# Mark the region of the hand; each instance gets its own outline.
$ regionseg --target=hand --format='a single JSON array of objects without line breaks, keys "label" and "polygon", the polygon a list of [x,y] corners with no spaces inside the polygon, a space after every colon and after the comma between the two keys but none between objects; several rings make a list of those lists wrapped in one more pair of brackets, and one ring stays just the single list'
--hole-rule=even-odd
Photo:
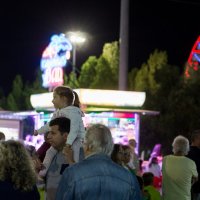
[{"label": "hand", "polygon": [[66,159],[69,164],[74,164],[75,163],[73,157],[73,151],[69,145],[67,145],[63,148],[63,152],[66,158]]},{"label": "hand", "polygon": [[35,130],[33,135],[36,136],[38,135],[38,131],[36,130]]},{"label": "hand", "polygon": [[37,158],[32,158],[32,159],[34,166],[36,172],[38,172],[42,169],[42,165],[41,161]]}]

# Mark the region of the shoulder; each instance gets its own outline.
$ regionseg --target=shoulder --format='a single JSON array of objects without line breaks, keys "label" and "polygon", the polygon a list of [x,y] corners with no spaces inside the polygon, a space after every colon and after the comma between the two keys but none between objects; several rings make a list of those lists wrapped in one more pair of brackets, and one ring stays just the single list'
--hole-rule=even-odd
[{"label": "shoulder", "polygon": [[108,176],[112,176],[116,175],[116,178],[125,179],[130,179],[131,175],[132,176],[130,172],[119,165],[113,162],[108,156],[95,155],[87,158],[82,161],[71,166],[67,168],[66,172],[66,176],[73,175],[71,176],[79,177],[95,176],[98,174],[99,175],[103,175],[103,177],[106,173]]},{"label": "shoulder", "polygon": [[68,106],[66,107],[61,109],[60,112],[60,113],[68,115],[69,113],[72,114],[81,114],[82,112],[80,108],[73,106]]}]

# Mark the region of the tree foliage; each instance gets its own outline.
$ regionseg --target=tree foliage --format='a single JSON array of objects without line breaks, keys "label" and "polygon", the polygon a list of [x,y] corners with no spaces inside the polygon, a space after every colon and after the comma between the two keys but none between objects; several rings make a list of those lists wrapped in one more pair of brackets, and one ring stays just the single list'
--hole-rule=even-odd
[{"label": "tree foliage", "polygon": [[91,83],[93,83],[96,75],[96,66],[98,61],[96,57],[94,56],[90,56],[84,63],[82,66],[81,71],[81,73],[78,80],[79,80],[79,83],[82,88],[89,88],[91,87]]},{"label": "tree foliage", "polygon": [[106,43],[103,48],[103,51],[99,58],[97,58],[94,56],[89,57],[85,63],[83,65],[81,69],[81,73],[78,79],[80,88],[86,88],[107,89],[117,89],[118,85],[118,75],[119,55],[119,43],[117,42],[113,42],[111,43]]}]

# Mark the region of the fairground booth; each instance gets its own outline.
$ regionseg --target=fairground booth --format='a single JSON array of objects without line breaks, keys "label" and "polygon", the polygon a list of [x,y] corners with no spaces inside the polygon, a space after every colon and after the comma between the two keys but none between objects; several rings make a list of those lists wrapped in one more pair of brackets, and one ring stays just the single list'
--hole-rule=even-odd
[{"label": "fairground booth", "polygon": [[[140,118],[140,115],[148,115],[146,114],[156,115],[159,113],[155,111],[144,110],[140,109],[144,103],[146,97],[145,92],[117,91],[119,90],[107,90],[85,89],[75,89],[75,90],[79,96],[82,105],[82,109],[85,114],[83,118],[85,127],[92,124],[99,123],[103,124],[109,127],[110,129],[115,143],[121,143],[126,144],[130,138],[135,139],[139,147]],[[31,103],[40,116],[40,123],[36,123],[39,127],[48,121],[49,121],[52,115],[54,108],[52,103],[53,93],[49,92],[50,93],[35,94],[31,95]]]}]

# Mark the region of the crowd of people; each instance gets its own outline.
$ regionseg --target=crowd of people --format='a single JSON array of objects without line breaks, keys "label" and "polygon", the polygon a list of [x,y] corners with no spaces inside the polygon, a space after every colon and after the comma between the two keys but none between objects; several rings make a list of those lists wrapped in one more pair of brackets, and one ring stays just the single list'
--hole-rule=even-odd
[{"label": "crowd of people", "polygon": [[[163,156],[162,165],[160,165],[156,155],[151,156],[145,170],[142,166],[142,163],[135,151],[137,143],[132,137],[127,145],[119,144],[114,144],[110,130],[108,127],[102,124],[95,124],[90,126],[85,129],[83,125],[82,116],[84,115],[80,107],[80,102],[77,94],[71,88],[63,86],[58,86],[53,93],[53,103],[56,109],[50,122],[34,132],[34,135],[40,134],[44,134],[44,142],[37,151],[33,146],[25,145],[22,141],[6,140],[6,133],[0,133],[0,194],[1,198],[6,200],[17,199],[21,200],[25,199],[36,200],[42,199],[49,200],[89,200],[93,199],[106,200],[162,200],[200,200],[200,182],[197,177],[200,172],[200,130],[193,131],[191,138],[191,145],[186,137],[179,135],[175,137],[172,143],[172,155]],[[159,185],[156,183],[159,179]]]}]

